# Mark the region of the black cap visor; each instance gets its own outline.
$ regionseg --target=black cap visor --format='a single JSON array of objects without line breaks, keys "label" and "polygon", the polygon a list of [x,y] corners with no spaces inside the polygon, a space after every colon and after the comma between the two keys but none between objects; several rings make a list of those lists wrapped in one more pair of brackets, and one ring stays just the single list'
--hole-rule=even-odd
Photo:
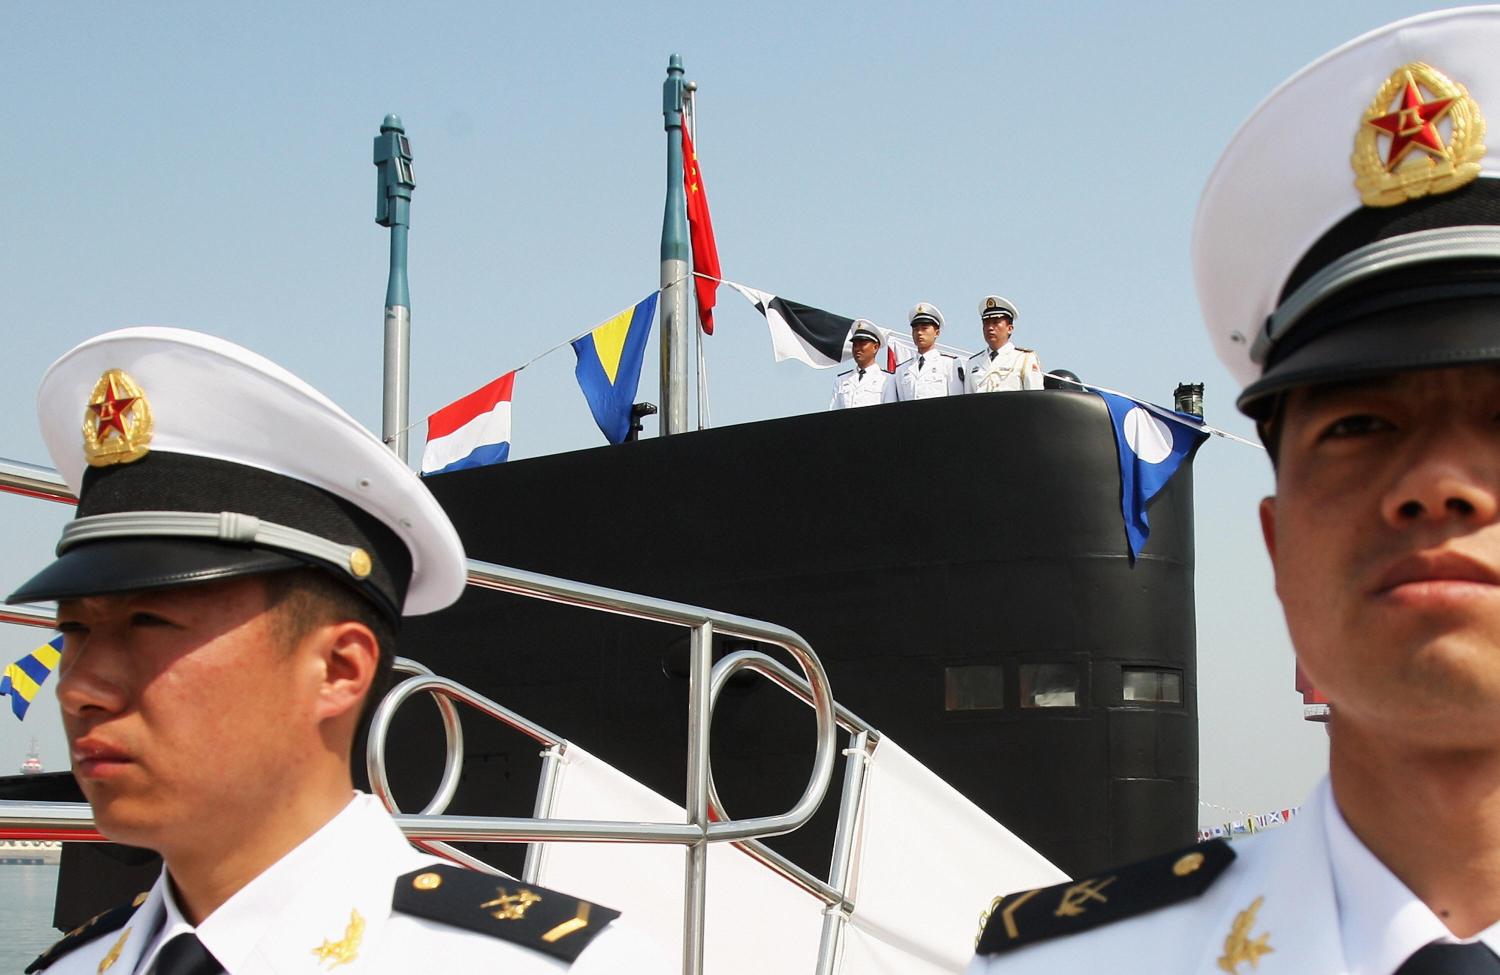
[{"label": "black cap visor", "polygon": [[256,574],[286,570],[313,564],[285,552],[265,548],[229,546],[218,542],[165,538],[131,538],[95,542],[72,547],[5,599],[9,604],[55,600],[138,591],[167,589]]},{"label": "black cap visor", "polygon": [[1298,331],[1309,326],[1310,337],[1278,356],[1273,349],[1273,360],[1260,379],[1245,389],[1236,403],[1242,412],[1258,421],[1270,417],[1277,395],[1296,387],[1369,378],[1385,374],[1424,369],[1500,362],[1500,296],[1489,295],[1477,297],[1455,297],[1400,304],[1332,322],[1298,324]]}]

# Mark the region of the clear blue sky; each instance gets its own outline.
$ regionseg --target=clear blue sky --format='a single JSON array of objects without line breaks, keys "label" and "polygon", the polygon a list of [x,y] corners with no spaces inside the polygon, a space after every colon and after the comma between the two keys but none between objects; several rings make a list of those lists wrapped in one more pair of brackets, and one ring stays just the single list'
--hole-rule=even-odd
[{"label": "clear blue sky", "polygon": [[[698,143],[726,277],[811,304],[900,326],[911,303],[931,300],[949,315],[944,342],[977,348],[976,300],[993,290],[1020,306],[1016,341],[1091,381],[1166,403],[1178,381],[1206,381],[1209,421],[1251,436],[1232,406],[1236,389],[1201,332],[1187,246],[1199,189],[1233,129],[1278,81],[1332,46],[1427,3],[1272,3],[1056,4],[447,4],[437,9],[409,4],[28,4],[7,9],[0,267],[4,267],[7,347],[0,456],[47,464],[33,418],[34,384],[49,361],[87,335],[126,324],[173,324],[222,334],[291,367],[378,430],[386,233],[375,225],[371,140],[387,111],[404,117],[417,157],[411,264],[414,335],[412,414],[424,415],[643,297],[655,288],[665,166],[659,91],[668,54],[678,52],[700,87]],[[1261,452],[1212,440],[1197,459],[1198,593],[1203,799],[1252,813],[1299,802],[1325,762],[1322,730],[1301,721],[1290,653],[1253,512],[1271,477]],[[763,319],[727,290],[707,352],[716,425],[823,409],[834,375],[772,360]],[[600,444],[563,351],[534,364],[517,380],[513,458]],[[47,559],[65,508],[0,498],[8,538],[0,583],[7,591]],[[49,768],[67,764],[50,691],[23,725],[0,713],[0,770],[11,771],[36,733]],[[0,656],[12,660],[45,634],[0,626]],[[656,399],[652,349],[641,398]]]}]

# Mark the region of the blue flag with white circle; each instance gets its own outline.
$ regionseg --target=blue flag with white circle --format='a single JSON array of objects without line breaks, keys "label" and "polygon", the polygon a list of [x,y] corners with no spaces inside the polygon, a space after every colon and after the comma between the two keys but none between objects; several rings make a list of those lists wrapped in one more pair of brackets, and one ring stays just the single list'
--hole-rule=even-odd
[{"label": "blue flag with white circle", "polygon": [[1196,418],[1093,389],[1105,401],[1111,418],[1118,450],[1121,484],[1121,506],[1132,562],[1138,556],[1150,532],[1146,507],[1208,436]]}]

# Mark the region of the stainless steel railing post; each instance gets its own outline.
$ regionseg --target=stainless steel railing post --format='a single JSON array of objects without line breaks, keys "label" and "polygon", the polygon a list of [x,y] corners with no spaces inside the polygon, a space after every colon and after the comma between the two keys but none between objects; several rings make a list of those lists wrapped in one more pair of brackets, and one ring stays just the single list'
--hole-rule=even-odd
[{"label": "stainless steel railing post", "polygon": [[869,732],[861,730],[853,733],[846,754],[845,773],[828,883],[844,898],[844,904],[831,904],[825,909],[816,975],[832,975],[842,948],[844,930],[848,920],[849,884],[859,817],[863,800],[866,767],[869,757],[867,750]]},{"label": "stainless steel railing post", "polygon": [[[560,743],[551,745],[541,752],[542,766],[533,816],[538,819],[550,818],[555,802],[562,757],[566,746]],[[532,843],[527,846],[521,879],[526,883],[538,884],[545,847],[539,843]]]},{"label": "stainless steel railing post", "polygon": [[710,680],[714,626],[713,621],[704,621],[692,630],[690,646],[690,681],[688,719],[687,816],[689,824],[703,831],[702,839],[687,847],[685,855],[685,889],[683,945],[683,975],[693,975],[703,971],[706,922],[708,835],[709,750],[712,701]]}]

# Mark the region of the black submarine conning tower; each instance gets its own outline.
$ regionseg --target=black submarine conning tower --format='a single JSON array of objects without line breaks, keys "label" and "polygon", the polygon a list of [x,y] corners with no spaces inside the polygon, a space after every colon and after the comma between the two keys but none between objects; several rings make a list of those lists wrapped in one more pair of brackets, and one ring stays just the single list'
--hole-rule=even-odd
[{"label": "black submarine conning tower", "polygon": [[[1187,462],[1150,506],[1151,538],[1132,562],[1122,522],[1117,451],[1105,403],[1095,394],[1053,389],[1019,394],[965,396],[764,421],[433,476],[426,481],[457,525],[470,557],[773,621],[802,633],[826,664],[836,697],[1070,874],[1077,876],[1191,842],[1196,832],[1198,781],[1192,471]],[[679,803],[685,757],[686,642],[667,628],[471,588],[455,608],[406,621],[400,651],[553,729]],[[775,689],[743,674],[720,697],[713,728],[715,775],[727,808],[741,816],[795,801],[812,761],[811,713]],[[534,748],[481,734],[467,735],[467,775],[452,811],[527,816],[532,792],[481,781],[496,772],[528,783]],[[771,844],[813,871],[826,869],[837,787],[812,824]],[[395,780],[424,796],[435,746],[414,734],[409,749],[393,734],[390,755]]]}]

